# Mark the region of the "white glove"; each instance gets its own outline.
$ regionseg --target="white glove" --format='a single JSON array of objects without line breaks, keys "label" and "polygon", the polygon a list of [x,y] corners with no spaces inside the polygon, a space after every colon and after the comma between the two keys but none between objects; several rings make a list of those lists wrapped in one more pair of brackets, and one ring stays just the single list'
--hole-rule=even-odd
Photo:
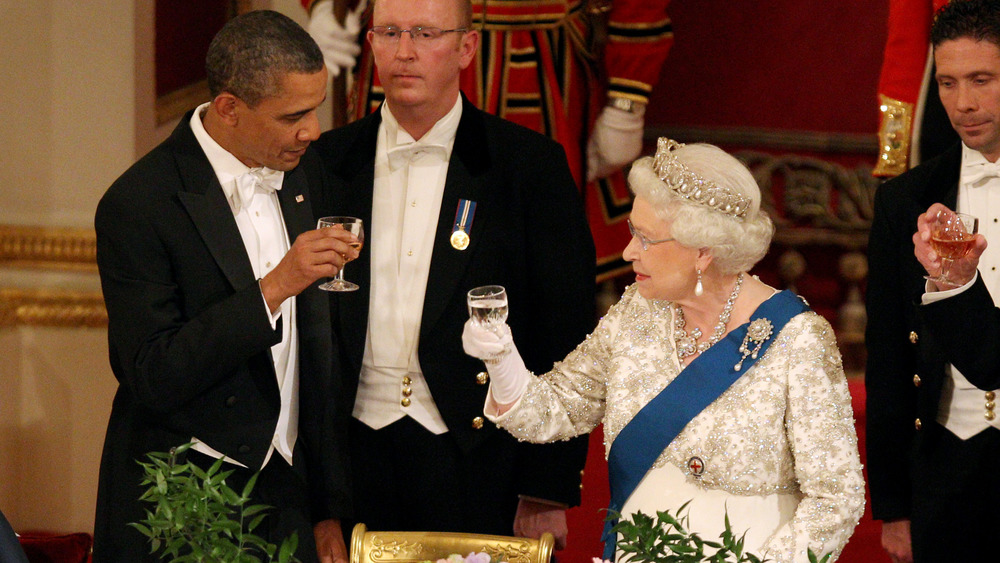
[{"label": "white glove", "polygon": [[506,323],[499,326],[497,332],[470,320],[465,323],[462,337],[463,347],[467,354],[483,360],[491,379],[491,392],[494,400],[502,406],[516,402],[524,392],[530,380],[531,376],[513,342],[510,330]]},{"label": "white glove", "polygon": [[365,7],[365,2],[360,2],[355,11],[347,13],[343,27],[338,23],[333,13],[333,0],[320,0],[313,6],[308,26],[308,31],[320,48],[323,54],[325,62],[332,76],[338,76],[342,69],[349,70],[355,65],[355,61],[362,48],[358,43],[361,15]]},{"label": "white glove", "polygon": [[637,106],[635,113],[622,110],[614,107],[605,106],[596,121],[587,148],[587,181],[604,178],[637,158],[642,150],[645,106]]}]

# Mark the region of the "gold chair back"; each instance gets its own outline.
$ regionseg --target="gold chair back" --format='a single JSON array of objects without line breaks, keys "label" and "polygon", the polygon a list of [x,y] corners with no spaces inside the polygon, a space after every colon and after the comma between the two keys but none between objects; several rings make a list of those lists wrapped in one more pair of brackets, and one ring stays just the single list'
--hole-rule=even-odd
[{"label": "gold chair back", "polygon": [[539,539],[462,533],[428,532],[369,531],[362,522],[353,528],[350,550],[350,563],[414,563],[446,557],[453,554],[467,555],[471,552],[483,552],[489,554],[493,562],[522,563],[550,563],[555,538],[547,532]]}]

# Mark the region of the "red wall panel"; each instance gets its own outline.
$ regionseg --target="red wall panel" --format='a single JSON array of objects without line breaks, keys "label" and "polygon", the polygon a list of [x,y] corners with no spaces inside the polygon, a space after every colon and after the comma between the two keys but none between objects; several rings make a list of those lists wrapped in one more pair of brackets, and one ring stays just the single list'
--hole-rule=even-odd
[{"label": "red wall panel", "polygon": [[675,43],[651,99],[648,122],[650,126],[727,128],[738,127],[848,133],[876,133],[878,122],[876,90],[885,36],[888,0],[842,0],[821,2],[814,0],[674,0],[669,9],[674,25]]}]

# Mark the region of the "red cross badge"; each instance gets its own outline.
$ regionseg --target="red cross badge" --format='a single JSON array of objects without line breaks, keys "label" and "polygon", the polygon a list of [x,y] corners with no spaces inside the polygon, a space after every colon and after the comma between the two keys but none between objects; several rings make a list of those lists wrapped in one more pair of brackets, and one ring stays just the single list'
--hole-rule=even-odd
[{"label": "red cross badge", "polygon": [[693,476],[697,478],[702,476],[705,470],[705,466],[703,462],[699,457],[696,456],[689,459],[687,465],[690,472]]}]

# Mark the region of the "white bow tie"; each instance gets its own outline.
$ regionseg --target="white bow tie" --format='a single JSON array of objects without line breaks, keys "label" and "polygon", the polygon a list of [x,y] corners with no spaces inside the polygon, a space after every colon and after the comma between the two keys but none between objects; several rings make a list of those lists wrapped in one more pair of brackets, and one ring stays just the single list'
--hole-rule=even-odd
[{"label": "white bow tie", "polygon": [[965,165],[962,170],[963,182],[968,185],[972,185],[983,179],[993,177],[1000,177],[1000,161],[995,163],[983,162]]},{"label": "white bow tie", "polygon": [[438,154],[443,160],[447,158],[447,150],[445,146],[441,144],[414,142],[397,146],[387,152],[390,168],[396,170],[410,162],[415,158],[419,157],[425,154]]},{"label": "white bow tie", "polygon": [[273,170],[263,167],[249,169],[250,170],[236,177],[236,189],[233,194],[233,204],[237,213],[244,207],[250,204],[255,193],[269,194],[281,188],[283,176],[283,172]]}]

